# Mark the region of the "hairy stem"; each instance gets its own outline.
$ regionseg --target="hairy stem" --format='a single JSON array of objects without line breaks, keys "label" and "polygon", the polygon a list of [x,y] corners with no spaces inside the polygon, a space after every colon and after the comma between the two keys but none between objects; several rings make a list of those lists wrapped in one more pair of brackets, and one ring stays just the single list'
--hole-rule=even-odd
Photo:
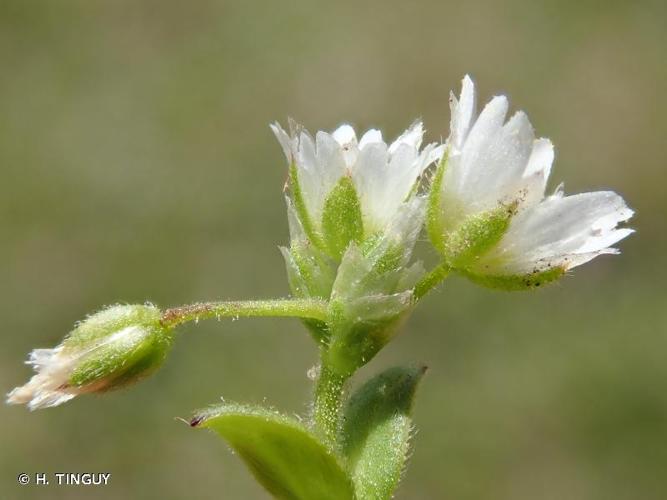
[{"label": "hairy stem", "polygon": [[419,300],[447,277],[451,269],[447,264],[443,261],[420,280],[415,287],[413,296],[415,300]]},{"label": "hairy stem", "polygon": [[343,401],[344,390],[348,377],[334,372],[325,365],[320,368],[320,373],[315,386],[313,413],[313,422],[316,432],[318,432],[331,449],[335,449],[338,433],[340,421],[340,413]]},{"label": "hairy stem", "polygon": [[198,303],[169,309],[164,312],[161,318],[161,323],[167,327],[173,327],[191,321],[197,321],[210,318],[233,317],[296,317],[304,319],[313,319],[322,321],[326,319],[328,303],[322,300],[314,299],[278,299],[272,300],[228,301]]}]

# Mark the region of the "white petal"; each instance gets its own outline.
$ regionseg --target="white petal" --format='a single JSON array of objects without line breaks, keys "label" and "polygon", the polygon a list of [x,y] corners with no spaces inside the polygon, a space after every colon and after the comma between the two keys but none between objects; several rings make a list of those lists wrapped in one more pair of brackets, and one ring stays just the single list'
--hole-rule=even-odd
[{"label": "white petal", "polygon": [[292,163],[294,158],[294,147],[293,140],[285,131],[278,122],[269,125],[280,144],[282,148],[288,163]]},{"label": "white petal", "polygon": [[479,151],[482,146],[493,140],[503,125],[508,109],[508,102],[506,96],[496,96],[488,103],[478,117],[468,135],[464,148],[471,152]]},{"label": "white petal", "polygon": [[382,134],[380,130],[374,129],[370,129],[363,135],[359,142],[359,146],[358,146],[360,150],[364,148],[367,144],[378,143],[383,143]]},{"label": "white petal", "polygon": [[344,124],[337,128],[332,134],[333,137],[341,146],[345,163],[348,168],[351,168],[357,160],[358,152],[358,147],[356,134],[353,128],[349,124]]},{"label": "white petal", "polygon": [[520,213],[513,219],[507,232],[494,250],[480,260],[479,270],[497,267],[496,272],[503,274],[513,274],[528,273],[556,266],[561,266],[567,269],[581,264],[602,253],[615,252],[610,246],[631,234],[633,230],[616,227],[619,223],[628,220],[633,214],[620,196],[612,192],[593,192],[565,197],[561,195],[551,196],[539,204]]},{"label": "white petal", "polygon": [[457,100],[453,93],[450,96],[450,109],[451,113],[450,128],[450,137],[448,143],[456,150],[460,150],[466,138],[474,117],[476,102],[474,84],[468,75],[463,78],[460,99]]},{"label": "white petal", "polygon": [[435,142],[423,149],[422,153],[423,157],[423,166],[422,171],[426,169],[429,165],[435,162],[439,162],[442,158],[444,154],[445,150],[445,145],[441,144],[437,146]]},{"label": "white petal", "polygon": [[365,228],[370,232],[383,231],[389,222],[396,217],[396,213],[400,205],[405,201],[412,190],[417,179],[427,164],[425,159],[418,156],[417,150],[411,145],[404,143],[399,146],[389,158],[386,146],[382,143],[370,145],[361,151],[353,176],[362,204]]},{"label": "white petal", "polygon": [[416,121],[389,146],[389,153],[393,155],[396,150],[403,145],[407,145],[418,150],[421,144],[424,132],[422,121]]},{"label": "white petal", "polygon": [[325,197],[346,172],[346,166],[343,154],[343,150],[336,140],[331,135],[324,132],[318,132],[316,136],[316,151],[318,171],[321,177],[322,191]]},{"label": "white petal", "polygon": [[422,173],[421,169],[423,162],[421,162],[418,156],[418,151],[412,146],[407,144],[403,144],[395,150],[389,162],[389,175],[386,181],[385,198],[386,209],[394,213],[399,204],[405,201],[408,195],[412,190],[418,177]]},{"label": "white petal", "polygon": [[534,141],[533,148],[524,173],[524,190],[522,204],[527,207],[539,202],[543,198],[554,158],[554,147],[550,140],[545,138],[541,138]]},{"label": "white petal", "polygon": [[[467,177],[464,192],[469,194],[468,202],[477,211],[496,208],[499,203],[511,203],[515,201],[524,184],[524,174],[532,149],[534,141],[534,135],[532,127],[525,113],[519,111],[500,129],[493,140],[482,150],[475,155],[475,163],[466,167],[470,173]],[[465,153],[462,160],[465,164],[468,160]]]},{"label": "white petal", "polygon": [[418,177],[420,175],[434,162],[437,162],[441,159],[445,149],[445,145],[434,143],[426,145],[419,155],[416,163],[414,167]]},{"label": "white petal", "polygon": [[529,176],[539,172],[545,172],[545,177],[548,178],[554,158],[554,148],[552,142],[546,138],[542,138],[535,140],[531,154],[526,168],[525,175]]},{"label": "white petal", "polygon": [[379,143],[370,143],[360,151],[357,161],[352,171],[352,178],[361,203],[364,227],[366,232],[381,231],[385,224],[385,220],[394,215],[385,211],[384,196],[390,175],[388,168],[388,157],[387,146],[383,141]]},{"label": "white petal", "polygon": [[485,163],[489,155],[488,148],[496,139],[501,130],[508,106],[506,98],[502,97],[495,97],[484,109],[470,131],[461,151],[450,151],[445,177],[443,184],[443,188],[464,201],[476,200],[481,189],[476,183],[483,176],[483,172],[487,171]]},{"label": "white petal", "polygon": [[352,143],[356,144],[357,142],[356,134],[352,126],[348,124],[343,124],[336,129],[332,134],[335,140],[342,146]]},{"label": "white petal", "polygon": [[298,180],[306,207],[311,216],[314,220],[318,220],[318,216],[322,203],[323,179],[321,166],[318,164],[315,145],[309,134],[304,131],[299,135],[299,142],[296,160],[298,175]]}]

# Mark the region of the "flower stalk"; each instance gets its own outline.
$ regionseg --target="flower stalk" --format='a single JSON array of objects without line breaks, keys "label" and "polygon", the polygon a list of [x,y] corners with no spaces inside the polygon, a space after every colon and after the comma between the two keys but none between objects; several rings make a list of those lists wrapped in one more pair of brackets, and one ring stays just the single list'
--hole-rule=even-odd
[{"label": "flower stalk", "polygon": [[451,271],[450,265],[443,261],[435,267],[418,282],[415,286],[413,294],[413,300],[417,301],[422,298],[446,279]]},{"label": "flower stalk", "polygon": [[326,320],[328,304],[325,300],[313,299],[278,299],[272,300],[226,301],[197,303],[168,309],[163,314],[160,321],[163,326],[171,328],[189,322],[215,318],[219,319],[223,317],[293,317],[305,319]]}]

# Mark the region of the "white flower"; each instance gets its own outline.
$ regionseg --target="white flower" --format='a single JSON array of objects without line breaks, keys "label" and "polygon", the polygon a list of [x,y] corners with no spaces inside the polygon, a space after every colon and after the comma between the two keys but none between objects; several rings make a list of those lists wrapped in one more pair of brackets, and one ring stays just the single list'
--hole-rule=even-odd
[{"label": "white flower", "polygon": [[314,232],[320,234],[325,230],[322,223],[327,199],[343,177],[351,179],[359,201],[362,219],[364,236],[383,232],[390,226],[400,210],[413,191],[416,183],[423,171],[442,153],[433,143],[420,152],[420,148],[424,131],[421,122],[416,122],[389,146],[383,141],[381,132],[373,129],[368,131],[358,141],[354,129],[349,125],[342,125],[332,133],[317,132],[314,140],[307,132],[294,127],[290,136],[277,123],[270,125],[282,146],[289,164],[296,168],[297,179],[291,179],[292,183],[297,182],[305,207],[305,214],[299,213],[301,219],[307,216],[312,222]]},{"label": "white flower", "polygon": [[282,146],[289,165],[288,219],[290,228],[290,247],[281,249],[285,259],[292,293],[298,297],[317,297],[328,300],[334,319],[326,324],[310,321],[306,323],[316,340],[326,346],[327,363],[342,373],[350,373],[367,362],[392,338],[400,322],[412,308],[413,289],[424,272],[420,262],[409,266],[413,248],[423,225],[426,197],[418,192],[418,182],[425,169],[442,155],[442,148],[432,144],[420,150],[423,134],[422,123],[416,122],[390,145],[386,145],[379,130],[369,130],[359,140],[352,126],[343,125],[332,133],[318,132],[314,140],[308,133],[293,125],[291,134],[287,134],[277,123],[271,127]]},{"label": "white flower", "polygon": [[[618,252],[612,245],[632,233],[631,229],[616,227],[619,223],[628,220],[633,214],[620,196],[612,192],[597,192],[564,196],[560,187],[555,194],[545,198],[545,190],[554,157],[553,144],[546,138],[535,138],[533,129],[525,113],[519,111],[505,122],[509,102],[505,96],[494,97],[476,118],[474,84],[467,75],[463,80],[460,98],[450,96],[451,122],[439,192],[439,218],[437,226],[442,233],[443,241],[435,243],[447,254],[448,241],[458,242],[455,251],[461,253],[460,242],[464,241],[472,247],[477,246],[484,251],[473,259],[466,256],[462,271],[481,280],[498,278],[498,286],[516,287],[512,280],[503,282],[506,278],[523,277],[523,284],[540,285],[539,275],[552,280],[568,269],[584,263],[601,254]],[[483,222],[493,219],[496,225],[491,229],[484,229]],[[536,279],[526,281],[528,274]],[[454,262],[456,256],[448,255]]]},{"label": "white flower", "polygon": [[171,336],[166,328],[160,326],[160,311],[153,306],[116,305],[90,316],[78,325],[60,345],[52,349],[37,349],[32,351],[27,362],[37,372],[25,385],[13,389],[7,396],[7,404],[26,404],[32,410],[56,406],[68,401],[80,394],[105,391],[126,385],[150,373],[161,364],[171,343]]}]

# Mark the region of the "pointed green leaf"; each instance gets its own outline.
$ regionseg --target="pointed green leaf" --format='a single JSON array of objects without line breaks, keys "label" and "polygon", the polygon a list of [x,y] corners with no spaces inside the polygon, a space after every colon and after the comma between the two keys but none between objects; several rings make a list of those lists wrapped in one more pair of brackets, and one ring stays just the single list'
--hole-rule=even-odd
[{"label": "pointed green leaf", "polygon": [[339,182],[329,194],[324,204],[322,219],[322,230],[325,244],[332,256],[339,260],[351,242],[360,242],[363,237],[363,223],[360,203],[354,186],[350,177],[345,176],[341,178]]},{"label": "pointed green leaf", "polygon": [[352,474],[358,498],[366,500],[385,499],[391,498],[397,486],[408,456],[410,435],[412,428],[411,409],[416,387],[425,371],[425,367],[402,368],[398,367],[387,370],[364,384],[350,399],[345,412],[342,436],[342,448]]},{"label": "pointed green leaf", "polygon": [[350,479],[333,453],[316,437],[295,420],[265,408],[233,404],[224,405],[201,412],[191,420],[192,427],[210,428],[223,437],[240,456],[257,479],[271,494],[280,499],[301,500],[354,500],[354,490]]}]

